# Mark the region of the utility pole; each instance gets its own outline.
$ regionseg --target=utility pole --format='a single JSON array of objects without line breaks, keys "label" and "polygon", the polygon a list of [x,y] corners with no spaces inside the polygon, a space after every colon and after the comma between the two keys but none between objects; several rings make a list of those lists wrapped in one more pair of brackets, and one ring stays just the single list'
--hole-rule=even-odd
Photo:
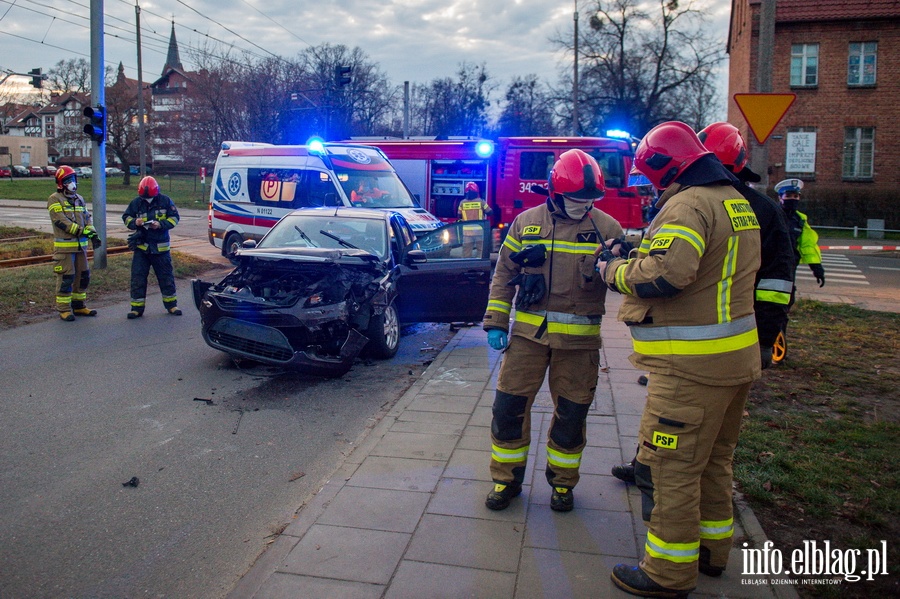
[{"label": "utility pole", "polygon": [[[771,93],[773,88],[772,79],[772,72],[775,38],[775,20],[776,0],[761,0],[758,42],[756,93]],[[769,184],[768,171],[768,148],[766,144],[759,144],[756,139],[752,140],[751,158],[752,170],[761,176],[761,184],[763,192],[767,189]]]},{"label": "utility pole", "polygon": [[136,28],[137,58],[138,101],[139,117],[138,123],[139,137],[139,158],[140,162],[139,171],[139,175],[142,179],[145,175],[146,162],[145,139],[145,111],[143,91],[142,68],[142,52],[140,26],[140,7],[137,0],[135,0]]},{"label": "utility pole", "polygon": [[[95,140],[91,141],[92,149],[92,197],[93,221],[102,245],[95,249],[93,268],[98,269],[105,269],[107,265],[106,204],[106,146],[105,139]],[[91,51],[91,95],[94,106],[105,108],[105,66],[103,33],[104,29],[104,7],[103,0],[90,0],[91,29],[90,33]],[[106,126],[102,127],[105,136]]]},{"label": "utility pole", "polygon": [[404,81],[403,104],[403,138],[406,139],[409,137],[410,119],[410,109],[409,105],[410,101],[410,86],[409,81]]},{"label": "utility pole", "polygon": [[574,61],[573,84],[573,100],[572,123],[572,132],[573,136],[578,136],[579,128],[579,121],[578,100],[579,96],[578,67],[578,27],[579,15],[577,7],[577,0],[575,0],[575,10],[573,14],[574,24]]}]

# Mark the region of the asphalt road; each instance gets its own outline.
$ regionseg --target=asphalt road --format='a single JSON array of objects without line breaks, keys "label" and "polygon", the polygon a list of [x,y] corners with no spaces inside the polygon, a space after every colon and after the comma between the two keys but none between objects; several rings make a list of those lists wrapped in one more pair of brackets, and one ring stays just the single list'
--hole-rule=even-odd
[{"label": "asphalt road", "polygon": [[[234,364],[227,356],[204,345],[198,315],[182,283],[183,317],[165,315],[158,294],[150,294],[144,319],[127,321],[127,300],[101,308],[99,316],[66,323],[53,319],[0,333],[0,598],[115,597],[217,598],[224,596],[311,494],[315,492],[357,440],[412,383],[453,334],[447,325],[406,326],[398,355],[390,361],[358,361],[349,375],[332,380]],[[175,245],[223,262],[205,239],[205,215],[185,214]],[[45,211],[4,207],[38,223],[47,220]],[[0,211],[0,223],[28,225],[9,217]],[[109,214],[110,234],[117,216]],[[123,486],[135,476],[138,486]]]}]

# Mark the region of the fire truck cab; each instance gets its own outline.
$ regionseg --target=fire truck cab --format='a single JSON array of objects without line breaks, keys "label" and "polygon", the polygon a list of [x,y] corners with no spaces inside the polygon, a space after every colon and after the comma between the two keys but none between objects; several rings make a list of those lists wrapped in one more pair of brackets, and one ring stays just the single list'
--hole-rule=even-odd
[{"label": "fire truck cab", "polygon": [[496,142],[475,138],[424,139],[355,138],[351,141],[380,148],[390,160],[400,177],[427,210],[445,222],[457,220],[457,208],[463,198],[465,184],[471,180],[478,185],[482,196],[492,208],[491,224],[503,237],[507,228],[518,214],[545,201],[546,197],[531,191],[534,184],[546,188],[550,170],[563,152],[573,148],[580,148],[597,159],[606,180],[606,195],[595,204],[617,220],[627,232],[639,234],[647,225],[645,217],[651,197],[638,188],[628,186],[628,181],[633,159],[633,150],[630,138],[606,137],[501,137]]}]

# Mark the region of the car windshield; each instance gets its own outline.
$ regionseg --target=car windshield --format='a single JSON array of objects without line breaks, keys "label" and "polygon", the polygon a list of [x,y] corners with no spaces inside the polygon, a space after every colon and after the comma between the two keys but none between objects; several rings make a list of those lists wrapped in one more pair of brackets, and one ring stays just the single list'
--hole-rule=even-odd
[{"label": "car windshield", "polygon": [[382,260],[386,259],[388,250],[387,227],[382,219],[343,217],[328,217],[304,215],[288,215],[279,221],[259,243],[258,247],[264,249],[315,248],[338,249],[358,248],[378,256]]},{"label": "car windshield", "polygon": [[418,206],[406,188],[395,173],[391,171],[367,171],[354,169],[342,168],[335,164],[335,169],[340,183],[346,195],[355,206],[371,208],[414,208]]}]

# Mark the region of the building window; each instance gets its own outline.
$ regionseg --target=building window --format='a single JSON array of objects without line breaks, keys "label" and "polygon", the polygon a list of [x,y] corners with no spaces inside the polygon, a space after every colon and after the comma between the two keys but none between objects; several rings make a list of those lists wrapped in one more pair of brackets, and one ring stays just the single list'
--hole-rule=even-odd
[{"label": "building window", "polygon": [[874,127],[847,127],[845,131],[845,136],[843,150],[843,179],[873,179],[874,147]]},{"label": "building window", "polygon": [[790,85],[793,87],[811,87],[817,85],[818,77],[818,43],[813,44],[796,44],[792,45],[791,59],[791,78]]},{"label": "building window", "polygon": [[874,85],[876,81],[876,74],[877,42],[849,43],[848,68],[848,86],[861,86]]}]

